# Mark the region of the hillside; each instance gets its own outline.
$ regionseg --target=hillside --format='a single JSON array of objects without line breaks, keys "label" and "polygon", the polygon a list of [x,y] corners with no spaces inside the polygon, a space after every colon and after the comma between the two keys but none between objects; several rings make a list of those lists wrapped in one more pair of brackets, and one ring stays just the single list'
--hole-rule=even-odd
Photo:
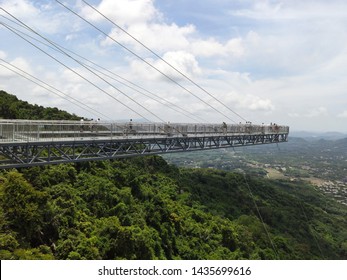
[{"label": "hillside", "polygon": [[[227,171],[208,168],[181,168],[168,164],[162,157],[149,156],[129,159],[36,167],[17,170],[0,171],[0,259],[347,259],[347,208],[318,191],[311,185],[302,181],[274,180]],[[17,101],[14,112],[21,111],[21,102]],[[39,115],[44,115],[45,108],[37,106]],[[34,107],[27,103],[28,112]],[[7,109],[8,103],[0,105]]]},{"label": "hillside", "polygon": [[47,108],[41,106],[29,104],[28,102],[20,100],[14,95],[12,95],[4,91],[0,90],[0,118],[7,119],[21,119],[56,120],[78,120],[81,118],[67,112],[54,107],[54,108],[49,107]]},{"label": "hillside", "polygon": [[[0,222],[0,259],[229,259],[345,259],[347,255],[347,234],[345,230],[347,209],[338,205],[307,185],[253,178],[230,172],[200,169],[179,169],[169,165],[161,157],[153,156],[126,160],[109,161],[30,168],[19,171],[13,170],[1,173],[0,180]],[[261,223],[254,200],[265,224]]]}]

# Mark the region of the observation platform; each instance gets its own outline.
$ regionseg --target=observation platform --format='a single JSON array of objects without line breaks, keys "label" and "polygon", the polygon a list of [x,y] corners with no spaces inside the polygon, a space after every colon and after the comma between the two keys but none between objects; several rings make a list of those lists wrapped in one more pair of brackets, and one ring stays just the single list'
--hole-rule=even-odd
[{"label": "observation platform", "polygon": [[281,125],[255,125],[250,123],[242,124],[211,124],[157,123],[81,121],[53,121],[31,120],[12,120],[0,119],[0,169],[25,167],[52,164],[121,158],[145,155],[204,150],[232,147],[288,142],[289,127]]}]

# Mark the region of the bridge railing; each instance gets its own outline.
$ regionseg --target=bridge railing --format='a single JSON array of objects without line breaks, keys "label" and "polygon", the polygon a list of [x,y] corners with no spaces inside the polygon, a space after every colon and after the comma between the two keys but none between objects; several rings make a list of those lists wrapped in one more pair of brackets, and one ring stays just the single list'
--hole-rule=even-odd
[{"label": "bridge railing", "polygon": [[112,122],[90,121],[52,121],[30,120],[10,120],[0,119],[0,142],[20,142],[53,141],[112,138],[117,137],[174,137],[179,136],[179,137],[207,135],[258,134],[284,134],[289,133],[289,127],[275,124],[267,125],[255,125],[250,123],[242,124],[225,124],[227,123],[215,124],[153,123],[127,122]]}]

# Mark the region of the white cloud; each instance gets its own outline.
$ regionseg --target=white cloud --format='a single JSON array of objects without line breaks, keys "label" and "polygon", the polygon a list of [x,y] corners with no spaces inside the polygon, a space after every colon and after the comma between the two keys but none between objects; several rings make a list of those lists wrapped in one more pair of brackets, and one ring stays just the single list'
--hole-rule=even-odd
[{"label": "white cloud", "polygon": [[258,20],[271,21],[277,20],[276,21],[300,20],[304,21],[311,20],[333,18],[331,19],[344,18],[347,16],[346,3],[342,1],[334,1],[333,5],[330,3],[323,0],[313,1],[304,1],[296,0],[292,1],[266,0],[254,1],[252,6],[250,6],[236,10],[231,10],[229,14],[236,16]]},{"label": "white cloud", "polygon": [[258,98],[252,98],[252,101],[250,102],[249,109],[254,110],[270,111],[274,110],[274,106],[271,101],[270,99],[261,99],[257,97]]},{"label": "white cloud", "polygon": [[300,118],[301,117],[300,114],[296,113],[288,113],[288,116],[292,118]]},{"label": "white cloud", "polygon": [[[75,18],[73,19],[70,18],[68,13],[57,11],[57,6],[52,3],[42,3],[41,1],[19,0],[0,0],[0,6],[9,13],[0,10],[0,14],[13,21],[15,18],[37,31],[46,34],[53,34],[61,32],[65,32],[67,30],[72,31],[75,27]],[[7,24],[8,23],[12,25],[14,24],[6,20]],[[19,27],[15,26],[17,28]]]},{"label": "white cloud", "polygon": [[[123,27],[127,27],[148,22],[146,23],[150,22],[154,19],[162,17],[159,11],[155,8],[153,0],[116,0],[118,1],[110,0],[102,0],[99,5],[95,7],[95,8],[107,17],[116,23]],[[91,8],[87,6],[82,8],[82,14],[88,19],[94,21],[99,21],[103,20],[103,17]]]},{"label": "white cloud", "polygon": [[[21,74],[26,75],[19,70],[16,67],[30,74],[34,73],[33,72],[27,60],[21,57],[18,57],[11,61],[7,61],[6,59],[6,55],[4,52],[0,52],[0,58],[4,60],[5,61],[0,61],[1,65],[5,65],[1,67],[0,68],[0,76],[5,77],[15,77],[18,75],[14,73],[17,72]],[[12,69],[14,71],[12,71],[8,69]]]},{"label": "white cloud", "polygon": [[33,73],[33,69],[32,71],[30,64],[25,58],[19,57],[15,59],[10,63],[12,64],[28,73],[31,74]]},{"label": "white cloud", "polygon": [[[164,52],[180,50],[187,50],[190,44],[189,37],[195,33],[195,27],[190,24],[183,26],[179,26],[175,23],[166,23],[161,13],[156,9],[152,0],[122,0],[116,1],[108,0],[104,0],[95,8],[97,9],[116,24],[120,26],[130,34],[148,47],[157,52]],[[142,46],[118,28],[113,26],[108,34],[113,39],[107,38],[100,42],[102,46],[115,46],[114,40],[122,44],[130,45],[134,50],[138,52],[142,51],[145,55],[151,55]],[[83,15],[89,20],[103,22],[108,22],[89,7],[86,6],[81,9]]]},{"label": "white cloud", "polygon": [[8,82],[8,79],[11,77],[15,77],[15,73],[10,70],[9,71],[7,67],[10,67],[8,66],[2,66],[6,64],[3,64],[1,61],[0,64],[0,80],[2,81],[1,85],[2,87],[4,86],[4,82]]},{"label": "white cloud", "polygon": [[338,114],[338,117],[341,118],[347,118],[347,110],[343,111],[342,113]]},{"label": "white cloud", "polygon": [[190,48],[191,48],[193,53],[197,56],[204,57],[208,57],[224,55],[225,53],[225,47],[219,42],[215,39],[214,38],[210,38],[206,40],[197,40],[192,42]]},{"label": "white cloud", "polygon": [[[282,1],[272,0],[250,1],[221,1],[213,1],[214,8],[203,13],[200,8],[193,11],[188,18],[183,10],[165,10],[165,4],[152,0],[95,0],[98,9],[190,77],[231,108],[254,122],[270,121],[304,127],[324,123],[326,127],[346,130],[343,121],[346,116],[346,87],[345,70],[347,66],[347,3],[343,1]],[[66,10],[54,1],[14,0],[0,0],[1,5],[30,25],[44,33],[50,38],[140,85],[159,94],[191,112],[206,117],[210,121],[220,121],[221,117],[213,110],[175,85],[169,83],[167,79]],[[116,118],[123,118],[117,114],[127,114],[128,111],[92,86],[67,70],[63,70],[49,59],[6,30],[0,28],[2,42],[0,57],[10,61],[81,100],[97,106]],[[80,12],[104,31],[201,97],[225,112],[223,108],[204,93],[187,82],[171,69],[80,1],[65,1],[66,5]],[[11,92],[33,100],[49,102],[38,89],[4,69],[0,69],[1,86]],[[184,116],[178,116],[166,108],[122,86],[124,90],[151,108],[159,115],[169,119],[187,121]],[[69,65],[109,92],[130,103],[112,88],[73,62],[63,59]],[[198,5],[192,0],[186,0],[184,6]],[[226,17],[225,6],[234,8]],[[210,20],[218,17],[218,21]]]},{"label": "white cloud", "polygon": [[305,116],[311,118],[323,116],[327,116],[328,115],[328,111],[327,108],[321,106],[321,107],[311,109]]},{"label": "white cloud", "polygon": [[[151,49],[157,52],[162,52],[187,49],[190,43],[188,37],[195,32],[195,27],[191,25],[180,27],[175,24],[158,23],[150,24],[144,23],[134,25],[128,28],[127,31],[138,40]],[[104,46],[115,45],[114,39],[115,40],[123,44],[128,44],[138,52],[141,51],[147,55],[152,55],[147,51],[138,43],[123,32],[116,28],[113,28],[109,35],[113,39],[107,38],[100,43]]]},{"label": "white cloud", "polygon": [[[234,20],[239,20],[252,22],[251,29],[246,29],[242,36],[245,53],[242,60],[238,65],[252,69],[256,69],[259,74],[271,76],[292,75],[305,74],[310,71],[313,72],[320,69],[340,54],[346,53],[347,33],[345,27],[347,23],[347,3],[342,1],[334,1],[330,3],[323,1],[265,1],[255,1],[250,5],[244,3],[243,8],[237,10],[233,9],[230,13]],[[336,59],[336,64],[340,61]]]},{"label": "white cloud", "polygon": [[236,16],[251,18],[256,19],[265,19],[269,20],[270,19],[277,18],[281,10],[282,3],[271,3],[268,1],[255,1],[253,6],[250,8],[236,10],[230,11],[230,14]]},{"label": "white cloud", "polygon": [[[224,42],[218,40],[212,37],[202,39],[199,35],[194,24],[188,24],[181,27],[175,23],[168,23],[159,11],[155,7],[153,1],[142,0],[127,0],[115,1],[105,0],[96,8],[99,10],[134,37],[145,45],[153,50],[162,54],[172,51],[187,51],[198,57],[210,57],[217,56],[224,57],[228,55],[238,57],[244,54],[244,49],[241,38],[230,38]],[[143,47],[129,36],[116,27],[113,27],[109,33],[109,36],[114,39],[106,38],[101,42],[102,46],[116,45],[113,39],[123,44],[130,45],[136,52],[140,52],[145,55],[152,56],[149,52],[145,51]],[[90,20],[100,21],[103,19],[88,7],[82,9],[83,14]],[[137,8],[133,9],[134,4]]]},{"label": "white cloud", "polygon": [[6,52],[0,50],[0,58],[2,59],[6,59],[7,55]]},{"label": "white cloud", "polygon": [[244,55],[245,51],[243,44],[243,40],[240,38],[234,38],[232,39],[231,39],[227,42],[225,47],[227,53],[237,57]]},{"label": "white cloud", "polygon": [[[15,15],[17,17],[21,18],[25,20],[31,19],[38,16],[40,12],[40,10],[35,7],[31,1],[25,0],[12,0],[10,1],[6,0],[2,0],[1,2],[0,0],[1,7],[10,13]],[[1,11],[1,14],[5,15],[8,17],[7,13]]]},{"label": "white cloud", "polygon": [[248,109],[254,111],[259,111],[270,112],[274,110],[275,106],[273,105],[271,100],[267,98],[265,99],[259,97],[254,95],[247,94],[246,96],[238,95],[238,102],[239,104],[237,106]]},{"label": "white cloud", "polygon": [[[173,66],[175,68],[187,76],[191,78],[197,77],[202,74],[202,69],[199,67],[198,62],[194,56],[190,53],[183,51],[178,51],[174,52],[168,52],[163,55],[163,59]],[[149,66],[138,60],[132,60],[131,64],[131,68],[135,76],[137,76],[149,80],[161,80],[169,82],[169,79],[161,74],[153,68]],[[173,79],[177,81],[184,79],[182,75],[181,75],[163,61],[158,59],[156,60],[148,60],[147,61],[156,68],[163,73]]]},{"label": "white cloud", "polygon": [[[202,72],[201,68],[199,67],[198,62],[194,56],[190,53],[183,51],[177,51],[173,52],[168,52],[164,54],[163,59],[169,63],[178,70],[182,72],[184,74],[191,77],[195,77],[201,74]],[[158,61],[157,64],[158,68],[163,70],[164,73],[169,73],[170,76],[176,76],[176,78],[182,78],[182,76],[180,75],[170,67],[165,64],[161,61]]]}]

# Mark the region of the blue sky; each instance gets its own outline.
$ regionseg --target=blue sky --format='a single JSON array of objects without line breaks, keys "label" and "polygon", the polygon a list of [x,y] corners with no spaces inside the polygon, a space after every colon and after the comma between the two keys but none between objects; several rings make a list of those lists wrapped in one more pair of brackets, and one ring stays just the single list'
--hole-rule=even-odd
[{"label": "blue sky", "polygon": [[[201,1],[185,0],[88,0],[92,5],[187,75],[240,115],[255,123],[268,123],[273,122],[290,125],[292,130],[327,131],[347,132],[347,81],[345,74],[347,63],[347,2],[336,0],[329,1],[269,0],[205,0]],[[37,31],[43,36],[129,80],[154,93],[158,96],[209,122],[242,121],[228,109],[191,84],[114,26],[99,16],[82,1],[64,1],[65,4],[110,36],[177,81],[204,101],[198,99],[175,85],[107,37],[78,18],[55,1],[9,0],[0,0],[1,7]],[[139,118],[138,114],[152,120],[158,121],[153,115],[159,116],[161,120],[173,122],[190,122],[194,120],[139,93],[103,75],[101,80],[74,61],[34,41],[39,46],[85,78],[80,77],[2,26],[0,30],[0,88],[30,102],[45,106],[55,106],[91,118],[99,117],[96,111],[85,110],[26,80],[4,67],[17,67],[46,82],[65,94],[102,113],[113,120]],[[8,20],[9,15],[0,10],[1,22],[31,34]],[[221,114],[205,104],[207,103],[217,109]],[[92,81],[98,88],[89,84],[86,80]],[[142,108],[148,108],[154,115]],[[36,34],[30,35],[41,40]],[[230,116],[226,121],[225,115]],[[137,100],[137,104],[130,100]]]}]

